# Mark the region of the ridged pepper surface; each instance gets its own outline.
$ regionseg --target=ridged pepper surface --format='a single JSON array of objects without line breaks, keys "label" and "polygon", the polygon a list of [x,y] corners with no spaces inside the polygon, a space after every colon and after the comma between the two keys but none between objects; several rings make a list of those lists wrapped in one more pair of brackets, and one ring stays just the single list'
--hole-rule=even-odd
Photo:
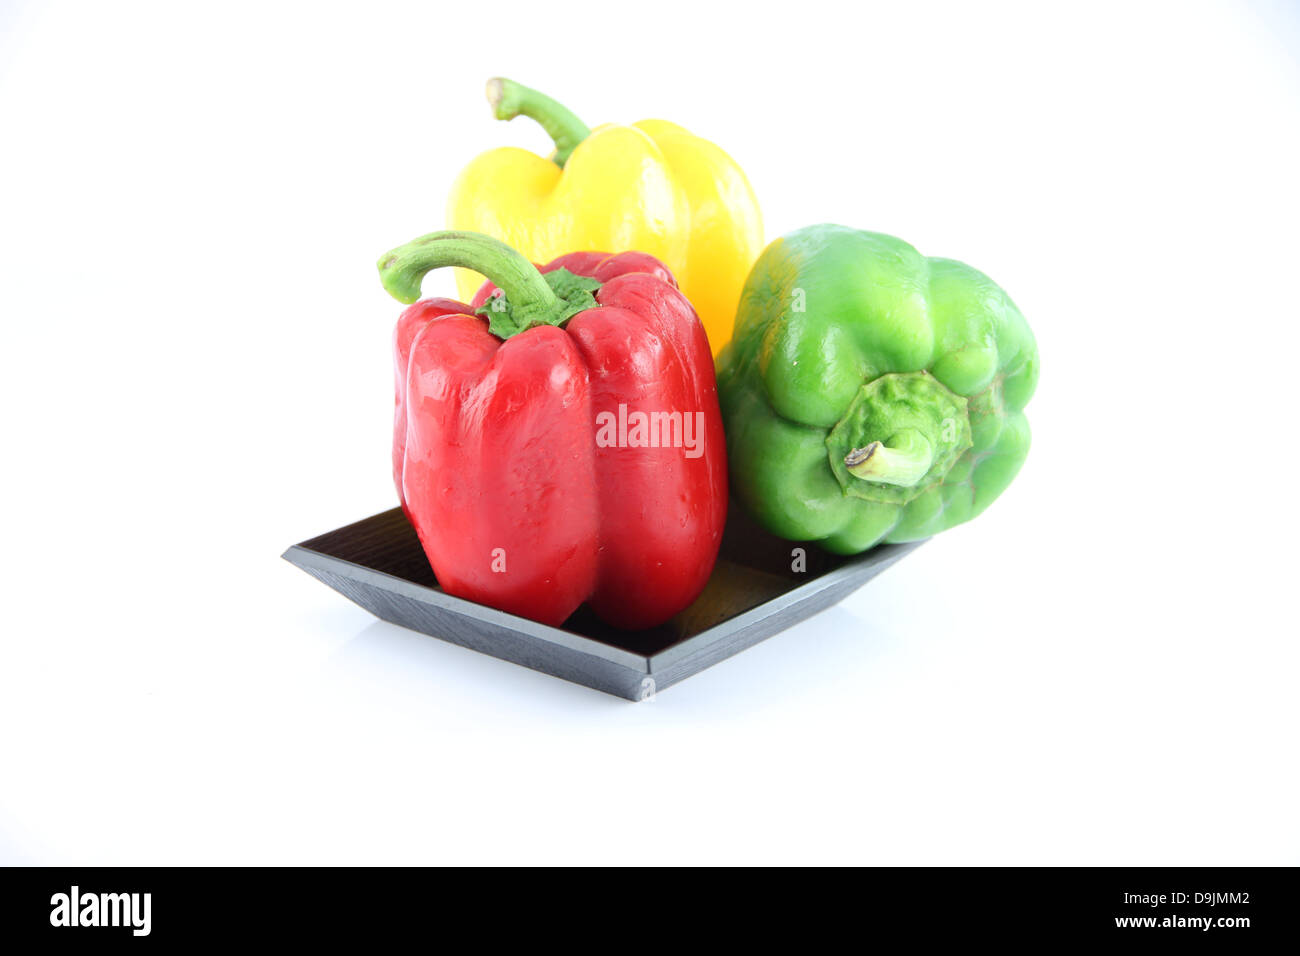
[{"label": "ridged pepper surface", "polygon": [[[499,241],[473,233],[445,232],[422,237],[387,254],[378,262],[384,285],[395,298],[413,305],[400,316],[395,333],[396,395],[393,466],[399,494],[439,582],[447,592],[551,625],[559,625],[585,601],[607,624],[634,629],[655,626],[687,606],[702,591],[715,562],[727,509],[726,456],[712,360],[702,326],[665,265],[645,254],[570,253],[539,268]],[[467,267],[489,278],[471,305],[437,297],[417,302],[424,273],[439,266]]]},{"label": "ridged pepper surface", "polygon": [[769,244],[751,272],[741,300],[734,339],[718,359],[718,379],[732,471],[732,489],[766,528],[784,538],[816,542],[834,553],[857,553],[881,541],[901,542],[927,537],[977,516],[1012,482],[1029,451],[1030,431],[1023,409],[1035,390],[1039,366],[1035,337],[1018,309],[1001,288],[977,270],[953,260],[926,257],[901,239],[834,225],[818,225],[799,230]]},{"label": "ridged pepper surface", "polygon": [[[763,245],[760,211],[752,189],[740,167],[719,147],[666,120],[647,120],[628,125],[607,124],[591,130],[568,109],[536,91],[504,79],[493,79],[487,86],[495,117],[506,121],[522,114],[539,122],[557,144],[552,158],[509,146],[482,153],[467,166],[453,186],[447,208],[448,228],[481,232],[504,241],[534,261],[547,261],[576,249],[635,250],[651,254],[666,264],[703,322],[715,356],[730,337],[738,298],[748,272]],[[481,280],[470,271],[458,269],[458,287],[463,298],[471,296]]]}]

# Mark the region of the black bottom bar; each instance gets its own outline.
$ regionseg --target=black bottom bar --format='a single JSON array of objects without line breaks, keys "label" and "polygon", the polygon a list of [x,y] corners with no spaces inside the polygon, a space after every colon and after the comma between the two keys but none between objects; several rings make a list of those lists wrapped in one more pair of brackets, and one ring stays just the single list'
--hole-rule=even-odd
[{"label": "black bottom bar", "polygon": [[[698,873],[688,877],[655,869],[593,879],[576,869],[560,875],[384,869],[0,869],[0,937],[9,953],[15,941],[44,945],[76,939],[88,944],[172,945],[182,942],[322,941],[334,948],[351,939],[372,946],[387,941],[442,938],[457,928],[497,944],[503,934],[537,946],[556,945],[561,925],[622,928],[620,948],[640,936],[662,948],[675,938],[696,948],[721,931],[733,949],[738,936],[794,930],[803,937],[850,934],[858,941],[1086,942],[1183,945],[1202,944],[1236,951],[1266,942],[1271,948],[1300,939],[1300,910],[1295,869],[966,869],[836,870],[819,873]],[[603,930],[591,941],[616,939]]]}]

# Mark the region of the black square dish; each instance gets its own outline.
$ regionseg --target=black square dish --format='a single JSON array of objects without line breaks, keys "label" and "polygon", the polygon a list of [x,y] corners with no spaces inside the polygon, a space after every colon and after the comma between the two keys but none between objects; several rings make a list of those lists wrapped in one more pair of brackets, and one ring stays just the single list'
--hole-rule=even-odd
[{"label": "black square dish", "polygon": [[[738,507],[732,508],[714,572],[700,597],[678,615],[655,629],[627,633],[604,625],[583,607],[557,629],[446,594],[440,589],[414,531],[399,507],[289,547],[283,557],[383,620],[630,700],[642,700],[807,618],[839,601],[921,544],[881,545],[851,559],[830,555],[812,546],[777,539],[753,524]],[[793,570],[795,548],[804,548],[806,569]]]}]

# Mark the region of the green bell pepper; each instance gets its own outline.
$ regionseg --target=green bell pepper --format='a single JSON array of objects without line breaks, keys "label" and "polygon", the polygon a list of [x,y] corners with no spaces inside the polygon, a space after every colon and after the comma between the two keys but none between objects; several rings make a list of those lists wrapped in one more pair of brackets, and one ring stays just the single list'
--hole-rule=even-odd
[{"label": "green bell pepper", "polygon": [[741,298],[733,340],[718,358],[718,379],[734,491],[768,531],[791,540],[814,541],[834,553],[855,554],[881,541],[900,542],[928,537],[980,514],[1011,483],[1027,455],[1031,432],[1022,410],[1032,396],[1038,376],[1037,346],[1025,319],[1000,287],[978,271],[953,260],[925,257],[900,239],[835,225],[816,225],[799,230],[769,244],[752,269]]}]

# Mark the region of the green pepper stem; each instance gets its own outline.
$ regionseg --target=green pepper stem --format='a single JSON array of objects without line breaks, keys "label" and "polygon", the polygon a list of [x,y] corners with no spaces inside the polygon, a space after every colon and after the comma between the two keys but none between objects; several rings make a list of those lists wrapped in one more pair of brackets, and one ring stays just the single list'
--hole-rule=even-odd
[{"label": "green pepper stem", "polygon": [[496,119],[509,121],[520,115],[527,116],[540,124],[555,142],[556,149],[552,159],[562,169],[575,148],[590,135],[590,129],[571,111],[546,95],[508,79],[498,77],[488,80],[486,93]]},{"label": "green pepper stem", "polygon": [[432,269],[448,266],[464,267],[484,275],[503,291],[520,321],[527,321],[560,311],[563,306],[542,275],[528,259],[501,241],[479,233],[455,231],[440,231],[423,236],[394,249],[379,259],[378,266],[384,288],[398,301],[409,304],[420,299],[422,278]]},{"label": "green pepper stem", "polygon": [[890,438],[887,444],[876,440],[863,447],[853,449],[844,459],[847,470],[854,476],[865,480],[913,488],[927,473],[933,464],[934,450],[932,443],[917,429],[903,429]]}]

